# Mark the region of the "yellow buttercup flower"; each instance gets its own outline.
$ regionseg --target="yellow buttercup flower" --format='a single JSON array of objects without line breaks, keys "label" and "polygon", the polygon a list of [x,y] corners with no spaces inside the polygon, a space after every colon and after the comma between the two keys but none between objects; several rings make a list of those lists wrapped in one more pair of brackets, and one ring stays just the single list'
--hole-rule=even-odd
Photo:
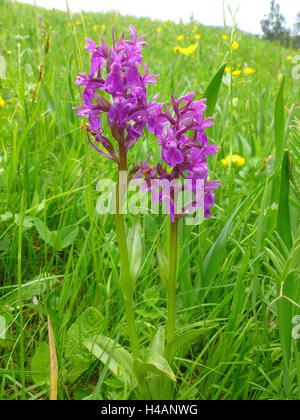
[{"label": "yellow buttercup flower", "polygon": [[189,47],[185,49],[184,54],[186,55],[190,55],[194,53],[198,47],[198,46],[197,42],[196,44],[193,44],[189,46]]},{"label": "yellow buttercup flower", "polygon": [[227,157],[226,158],[221,160],[222,164],[224,167],[228,167],[230,163],[230,158],[229,156]]},{"label": "yellow buttercup flower", "polygon": [[100,24],[97,24],[93,26],[94,31],[98,31],[100,28]]},{"label": "yellow buttercup flower", "polygon": [[104,32],[106,28],[106,26],[104,23],[101,27],[101,30]]},{"label": "yellow buttercup flower", "polygon": [[290,55],[286,57],[286,59],[287,61],[291,61],[293,58],[294,57]]},{"label": "yellow buttercup flower", "polygon": [[236,70],[232,72],[232,76],[235,77],[237,77],[241,75],[242,71],[240,70]]},{"label": "yellow buttercup flower", "polygon": [[239,43],[235,41],[232,43],[232,50],[234,51],[238,49],[239,47]]},{"label": "yellow buttercup flower", "polygon": [[244,166],[246,162],[245,158],[241,157],[238,155],[233,155],[232,158],[232,162],[237,164],[240,167]]},{"label": "yellow buttercup flower", "polygon": [[246,67],[248,68],[244,68],[244,73],[247,75],[251,75],[256,73],[256,70],[250,67]]},{"label": "yellow buttercup flower", "polygon": [[223,34],[222,37],[223,40],[226,41],[228,40],[228,36],[225,34]]},{"label": "yellow buttercup flower", "polygon": [[82,21],[78,20],[75,22],[77,25],[81,25],[81,22]]},{"label": "yellow buttercup flower", "polygon": [[157,31],[159,34],[162,32],[162,28],[160,27],[159,28],[158,26]]},{"label": "yellow buttercup flower", "polygon": [[194,37],[195,40],[200,40],[201,39],[201,35],[199,34],[195,34]]},{"label": "yellow buttercup flower", "polygon": [[[246,162],[246,159],[240,156],[235,154],[236,155],[232,155],[231,160],[231,162],[237,164],[238,167],[242,167],[245,166]],[[221,161],[223,166],[225,167],[229,167],[230,165],[230,155],[223,159]]]},{"label": "yellow buttercup flower", "polygon": [[225,72],[228,73],[232,71],[233,70],[232,67],[227,67],[229,66],[225,67]]},{"label": "yellow buttercup flower", "polygon": [[1,96],[0,99],[0,108],[3,108],[5,106],[5,102],[3,98]]},{"label": "yellow buttercup flower", "polygon": [[180,41],[182,41],[184,39],[184,35],[179,35],[178,37],[177,35],[177,40]]},{"label": "yellow buttercup flower", "polygon": [[195,25],[192,31],[192,33],[195,33],[197,31],[198,27],[196,26]]},{"label": "yellow buttercup flower", "polygon": [[189,47],[185,48],[179,46],[175,46],[173,50],[174,50],[175,54],[176,53],[180,52],[182,54],[188,56],[192,55],[196,50],[198,48],[198,44],[191,44]]},{"label": "yellow buttercup flower", "polygon": [[245,166],[246,162],[246,159],[242,157],[240,157],[237,163],[238,163],[238,166],[241,167]]}]

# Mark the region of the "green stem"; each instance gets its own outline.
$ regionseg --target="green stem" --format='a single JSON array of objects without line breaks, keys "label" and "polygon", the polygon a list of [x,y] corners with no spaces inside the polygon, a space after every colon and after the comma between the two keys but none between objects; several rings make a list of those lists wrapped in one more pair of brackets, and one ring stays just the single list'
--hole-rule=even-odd
[{"label": "green stem", "polygon": [[[126,235],[124,220],[122,212],[120,208],[120,202],[122,208],[122,203],[123,199],[122,195],[127,185],[121,185],[120,171],[127,172],[127,155],[125,150],[120,145],[120,159],[118,175],[118,184],[116,194],[116,208],[115,221],[120,257],[121,268],[120,281],[124,299],[124,303],[127,326],[131,349],[134,358],[140,358],[139,342],[137,332],[134,316],[133,294],[130,291],[130,281],[129,260]],[[119,195],[121,190],[121,196]]]},{"label": "green stem", "polygon": [[133,297],[128,295],[125,289],[126,282],[130,282],[129,275],[129,262],[128,253],[125,230],[123,215],[119,214],[116,214],[115,217],[116,230],[117,234],[119,250],[120,254],[121,270],[120,281],[122,289],[124,300],[125,313],[126,317],[128,333],[131,347],[134,358],[140,358],[139,344],[134,317]]},{"label": "green stem", "polygon": [[133,299],[128,299],[124,298],[124,302],[125,310],[127,321],[127,326],[130,339],[131,349],[132,349],[132,353],[135,359],[137,358],[141,358],[139,347],[139,342],[137,334],[136,326],[134,316],[134,312]]},{"label": "green stem", "polygon": [[174,337],[175,326],[176,312],[176,296],[177,274],[177,267],[178,245],[178,228],[179,220],[176,216],[175,222],[170,224],[170,237],[169,268],[169,274],[167,296],[167,307],[168,311],[167,320],[167,341],[168,343],[172,341]]},{"label": "green stem", "polygon": [[24,345],[24,325],[23,304],[22,281],[22,230],[23,226],[24,206],[24,192],[23,190],[21,200],[21,207],[19,217],[18,242],[18,256],[17,254],[18,263],[17,267],[18,283],[19,311],[20,319],[19,323],[20,331],[20,359],[21,381],[21,400],[25,400],[25,368]]}]

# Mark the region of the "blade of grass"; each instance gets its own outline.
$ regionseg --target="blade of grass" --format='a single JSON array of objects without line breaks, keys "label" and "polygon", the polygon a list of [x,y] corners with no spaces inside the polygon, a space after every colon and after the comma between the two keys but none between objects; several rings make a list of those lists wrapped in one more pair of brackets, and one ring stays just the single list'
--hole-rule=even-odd
[{"label": "blade of grass", "polygon": [[18,279],[18,284],[19,306],[19,316],[20,338],[20,358],[21,380],[21,400],[25,400],[25,367],[24,344],[24,323],[23,306],[22,283],[22,235],[24,208],[24,190],[21,197],[21,205],[19,218],[18,239],[18,271],[17,275]]},{"label": "blade of grass", "polygon": [[[291,344],[292,320],[293,308],[291,303],[285,300],[281,299],[278,304],[278,315],[280,339],[282,347],[283,355],[284,376],[283,380],[285,393],[287,397],[290,393],[291,383],[289,373],[289,368],[291,357]],[[289,152],[285,150],[282,165],[281,180],[279,206],[278,213],[278,220],[277,229],[282,239],[289,250],[291,250],[293,241],[292,238],[289,205]],[[292,299],[294,290],[294,275],[292,274],[286,279],[283,291],[284,295]],[[278,288],[279,294],[280,292],[281,286],[279,283]]]},{"label": "blade of grass", "polygon": [[58,368],[56,351],[55,340],[52,326],[49,314],[47,318],[48,322],[49,341],[50,359],[50,400],[54,401],[57,400],[57,390],[58,372]]},{"label": "blade of grass", "polygon": [[239,213],[245,204],[245,200],[235,211],[229,219],[220,233],[214,244],[212,246],[206,256],[203,263],[203,285],[206,286],[210,285],[220,269],[220,268],[223,263],[225,252],[225,248],[228,237],[231,232],[234,220]]},{"label": "blade of grass", "polygon": [[289,160],[289,152],[285,150],[282,165],[281,178],[280,195],[278,213],[278,223],[277,221],[278,232],[288,249],[291,250],[293,242],[291,230],[290,212],[289,205],[289,187],[290,183],[289,168],[290,165]]}]

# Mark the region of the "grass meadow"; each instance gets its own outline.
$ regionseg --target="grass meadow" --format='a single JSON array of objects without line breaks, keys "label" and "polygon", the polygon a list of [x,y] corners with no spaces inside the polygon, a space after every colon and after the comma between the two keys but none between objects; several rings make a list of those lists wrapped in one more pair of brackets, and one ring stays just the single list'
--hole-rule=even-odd
[{"label": "grass meadow", "polygon": [[[132,23],[139,35],[147,33],[149,46],[144,49],[144,59],[153,74],[160,74],[158,84],[151,87],[151,96],[161,95],[161,101],[169,101],[170,91],[176,98],[192,90],[201,99],[210,81],[222,65],[226,66],[215,111],[215,125],[209,132],[211,142],[221,146],[219,153],[210,159],[210,178],[221,180],[212,217],[198,226],[180,225],[180,262],[178,276],[176,325],[179,332],[195,327],[203,329],[203,334],[176,353],[173,366],[177,381],[174,393],[175,400],[298,400],[300,396],[300,250],[300,114],[299,109],[300,79],[296,77],[294,58],[300,53],[231,29],[206,27],[195,22],[180,24],[123,16],[116,13],[84,13],[71,16],[64,12],[42,9],[6,0],[0,0],[0,400],[46,400],[50,398],[49,339],[53,349],[53,335],[57,358],[57,391],[59,400],[88,399],[133,399],[135,384],[118,370],[111,354],[101,361],[84,347],[82,339],[101,332],[129,349],[119,279],[119,258],[113,216],[97,214],[96,205],[99,195],[97,184],[100,178],[116,178],[116,165],[96,154],[88,144],[85,132],[72,107],[81,104],[80,88],[73,86],[78,73],[89,69],[90,57],[84,49],[86,36],[100,43],[102,30],[107,43],[111,46],[111,28],[115,23],[117,36]],[[143,264],[135,294],[135,311],[139,336],[144,347],[149,345],[158,327],[166,324],[166,293],[159,275],[156,252],[157,237],[165,247],[168,241],[167,215],[149,215],[141,215]],[[160,154],[155,137],[146,131],[130,155],[130,163],[145,160],[150,153],[157,162]],[[195,51],[189,55],[174,51],[174,47],[186,47],[198,43]],[[235,154],[241,158],[229,160]],[[134,216],[127,215],[130,224]]]}]

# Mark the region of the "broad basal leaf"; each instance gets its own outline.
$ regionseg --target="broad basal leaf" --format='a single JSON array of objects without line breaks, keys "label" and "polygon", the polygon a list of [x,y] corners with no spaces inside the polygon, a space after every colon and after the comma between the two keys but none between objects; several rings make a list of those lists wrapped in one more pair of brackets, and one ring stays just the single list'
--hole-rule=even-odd
[{"label": "broad basal leaf", "polygon": [[161,354],[157,353],[150,353],[145,357],[144,361],[140,360],[135,360],[134,365],[135,363],[135,367],[139,372],[144,371],[144,373],[150,372],[169,379],[176,383],[176,378],[168,362]]},{"label": "broad basal leaf", "polygon": [[131,355],[127,350],[122,347],[112,339],[103,335],[98,335],[85,340],[84,344],[87,349],[104,364],[106,364],[109,358],[110,353],[112,355],[109,366],[109,368],[116,377],[122,378],[122,370],[124,373],[124,370],[132,376],[134,376],[133,367],[133,359]]},{"label": "broad basal leaf", "polygon": [[68,331],[66,336],[65,353],[66,358],[71,362],[71,366],[66,373],[65,377],[67,381],[73,382],[87,369],[94,359],[92,355],[85,345],[85,340],[90,339],[103,331],[104,319],[102,314],[94,308],[88,308],[75,322]]},{"label": "broad basal leaf", "polygon": [[164,354],[165,344],[165,328],[163,327],[159,327],[152,341],[150,348],[150,352],[153,353],[158,353],[162,355]]},{"label": "broad basal leaf", "polygon": [[67,247],[71,245],[76,238],[79,232],[79,228],[75,225],[71,225],[64,227],[60,232],[54,231],[50,231],[46,224],[36,216],[33,220],[37,230],[40,236],[43,240],[48,245],[59,251],[60,251]]},{"label": "broad basal leaf", "polygon": [[50,357],[49,344],[43,341],[39,346],[32,359],[31,364],[31,375],[33,380],[36,385],[43,385],[45,384],[50,385]]}]

